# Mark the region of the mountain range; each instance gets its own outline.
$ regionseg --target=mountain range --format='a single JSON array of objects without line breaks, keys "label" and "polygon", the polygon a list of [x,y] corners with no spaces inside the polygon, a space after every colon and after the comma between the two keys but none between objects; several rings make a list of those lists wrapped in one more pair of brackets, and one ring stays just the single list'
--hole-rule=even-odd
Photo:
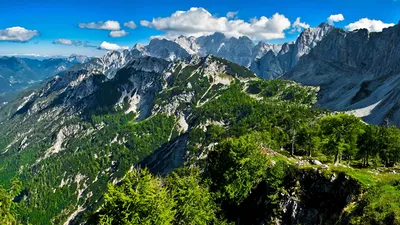
[{"label": "mountain range", "polygon": [[[385,29],[381,32],[370,33],[365,29],[353,31],[348,31],[323,23],[316,27],[305,29],[293,43],[273,44],[262,42],[255,44],[247,37],[235,38],[228,38],[221,33],[199,37],[187,37],[181,36],[172,40],[157,38],[152,39],[147,46],[137,44],[132,49],[119,52],[110,52],[99,58],[94,59],[82,67],[91,69],[95,68],[105,74],[108,78],[112,78],[118,70],[136,57],[149,56],[172,61],[187,60],[193,57],[214,55],[239,64],[248,68],[260,77],[266,79],[290,79],[307,85],[320,86],[319,99],[319,104],[332,110],[347,111],[364,118],[368,122],[375,124],[391,124],[400,125],[397,84],[396,74],[399,73],[396,59],[398,58],[397,47],[399,35],[397,31],[400,25],[396,25]],[[74,68],[81,68],[79,65]]]},{"label": "mountain range", "polygon": [[90,60],[87,56],[71,55],[70,57],[62,58],[52,58],[39,60],[39,59],[12,57],[4,56],[0,58],[0,104],[11,99],[13,95],[15,95],[20,91],[30,87],[48,78],[53,76],[62,71],[66,70],[73,65],[86,62]]},{"label": "mountain range", "polygon": [[[254,44],[248,37],[228,38],[220,33],[196,38],[181,36],[173,40],[154,38],[146,46],[138,44],[129,50],[108,52],[101,57],[89,59],[83,56],[72,56],[66,59],[33,60],[10,57],[0,58],[0,87],[3,92],[20,90],[42,81],[40,86],[28,89],[0,109],[0,178],[8,187],[13,177],[23,177],[23,190],[15,201],[21,202],[20,219],[38,224],[80,224],[99,208],[108,183],[119,183],[127,171],[131,171],[137,166],[146,166],[154,173],[165,175],[184,165],[202,165],[208,154],[221,140],[219,134],[225,132],[224,139],[231,140],[235,135],[253,132],[271,132],[261,138],[270,141],[260,144],[264,152],[270,152],[270,146],[277,148],[280,142],[293,148],[295,137],[293,118],[306,121],[310,115],[320,118],[320,107],[315,107],[317,102],[323,107],[355,114],[372,123],[379,124],[388,123],[400,126],[399,105],[399,90],[400,24],[376,33],[370,33],[366,30],[348,31],[323,23],[317,27],[306,29],[301,33],[295,42],[278,45],[261,42]],[[279,204],[287,217],[292,219],[294,224],[310,220],[319,221],[320,216],[330,217],[317,206],[308,205],[296,196],[288,192]],[[318,192],[331,188],[337,177],[327,179],[311,173],[311,178],[324,183]],[[346,193],[356,185],[346,178],[340,178],[338,182],[346,187]],[[310,171],[296,175],[307,181]],[[342,201],[348,203],[348,197],[338,194]],[[276,152],[273,157],[283,157]],[[293,213],[300,215],[293,219]]]}]

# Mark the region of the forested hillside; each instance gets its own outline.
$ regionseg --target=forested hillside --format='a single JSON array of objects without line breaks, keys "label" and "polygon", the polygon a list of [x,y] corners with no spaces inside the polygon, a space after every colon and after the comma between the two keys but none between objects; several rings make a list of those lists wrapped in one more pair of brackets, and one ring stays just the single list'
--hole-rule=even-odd
[{"label": "forested hillside", "polygon": [[23,224],[140,224],[262,224],[270,223],[293,224],[392,224],[400,222],[400,208],[393,199],[399,199],[397,189],[399,178],[396,165],[400,158],[400,131],[395,127],[379,127],[366,124],[354,116],[338,112],[330,112],[316,105],[318,88],[303,86],[292,81],[276,80],[265,81],[258,78],[246,68],[214,56],[173,63],[150,57],[135,58],[110,79],[97,70],[81,70],[65,72],[51,80],[41,88],[30,92],[0,110],[0,150],[0,180],[5,189],[13,188],[17,178],[21,183],[18,192],[10,192],[11,196],[4,195],[3,215]]}]

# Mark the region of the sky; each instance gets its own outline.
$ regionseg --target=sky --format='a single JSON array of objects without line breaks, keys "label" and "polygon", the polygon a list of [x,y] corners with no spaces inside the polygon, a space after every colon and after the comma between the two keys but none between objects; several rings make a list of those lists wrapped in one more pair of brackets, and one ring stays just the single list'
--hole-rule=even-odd
[{"label": "sky", "polygon": [[249,1],[239,0],[204,0],[200,1],[162,0],[56,0],[0,0],[0,55],[35,55],[48,56],[78,54],[90,56],[101,56],[108,50],[119,50],[133,47],[137,43],[147,44],[151,38],[157,37],[173,39],[180,35],[191,36],[209,35],[215,32],[221,32],[230,37],[249,36],[254,42],[263,41],[274,43],[282,43],[295,40],[301,31],[306,28],[318,26],[321,22],[326,22],[338,27],[350,30],[365,28],[373,32],[379,32],[384,28],[392,26],[400,21],[400,0],[337,0],[333,1],[321,0],[255,0]]}]

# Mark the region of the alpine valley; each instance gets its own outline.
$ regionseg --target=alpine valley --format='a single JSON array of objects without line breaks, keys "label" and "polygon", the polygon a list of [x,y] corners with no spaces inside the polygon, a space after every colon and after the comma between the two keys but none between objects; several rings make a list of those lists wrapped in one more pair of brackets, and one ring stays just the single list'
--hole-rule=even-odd
[{"label": "alpine valley", "polygon": [[62,71],[66,70],[73,65],[83,63],[89,61],[89,58],[85,56],[73,55],[69,57],[61,58],[46,58],[41,60],[33,57],[34,58],[14,57],[16,56],[8,57],[6,56],[0,57],[0,109],[4,103],[12,100],[15,95],[28,88],[39,86],[41,82],[48,78],[53,76]]},{"label": "alpine valley", "polygon": [[101,57],[89,59],[75,56],[65,59],[32,60],[13,57],[0,57],[0,93],[19,93],[18,97],[0,107],[0,181],[3,187],[0,191],[0,220],[2,224],[366,224],[400,224],[400,179],[398,163],[400,159],[400,24],[385,29],[381,32],[369,32],[365,29],[349,31],[323,23],[316,27],[304,29],[294,43],[272,44],[264,42],[254,43],[249,37],[229,38],[221,33],[197,37],[180,36],[174,39],[153,38],[146,46],[137,44],[129,50],[109,51]]}]

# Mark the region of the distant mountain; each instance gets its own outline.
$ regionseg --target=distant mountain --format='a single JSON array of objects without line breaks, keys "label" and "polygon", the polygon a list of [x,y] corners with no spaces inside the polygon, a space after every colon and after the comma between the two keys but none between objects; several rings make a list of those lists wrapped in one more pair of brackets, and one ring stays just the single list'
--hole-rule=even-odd
[{"label": "distant mountain", "polygon": [[266,79],[273,79],[292,68],[299,60],[301,56],[308,54],[311,49],[316,46],[319,41],[328,33],[333,29],[333,26],[323,23],[317,27],[305,29],[299,36],[295,43],[273,44],[262,42],[255,44],[252,40],[245,36],[238,38],[233,37],[228,38],[223,34],[218,32],[211,35],[198,37],[189,37],[181,36],[173,40],[162,39],[156,38],[151,40],[147,46],[138,44],[133,47],[133,55],[140,56],[151,56],[161,58],[172,61],[179,59],[184,59],[194,55],[198,55],[202,57],[211,54],[228,60],[249,68],[259,76]]},{"label": "distant mountain", "polygon": [[[4,56],[0,58],[0,102],[5,101],[14,94],[44,80],[45,79],[55,75],[60,72],[68,69],[73,65],[88,62],[89,58],[85,56],[73,55],[67,58],[54,58],[39,60],[39,59],[11,57]],[[3,96],[8,96],[7,98]]]},{"label": "distant mountain", "polygon": [[71,56],[70,54],[70,56],[66,58],[66,60],[72,63],[85,63],[89,61],[90,61],[91,57],[90,57],[83,55],[72,54]]},{"label": "distant mountain", "polygon": [[281,45],[277,44],[272,44],[260,42],[256,45],[249,38],[244,36],[239,38],[232,37],[228,38],[223,34],[217,32],[211,35],[198,37],[189,37],[181,36],[173,40],[161,39],[153,39],[148,46],[141,46],[140,48],[136,47],[139,52],[143,52],[143,54],[167,59],[184,58],[190,55],[198,55],[202,57],[211,54],[220,57],[247,67],[251,65],[252,61],[260,57],[270,50],[277,54],[280,51]]},{"label": "distant mountain", "polygon": [[370,33],[365,29],[353,31],[348,31],[337,28],[328,33],[306,56],[301,57],[299,63],[291,70],[281,77],[284,79],[290,79],[307,85],[320,86],[319,99],[320,104],[333,110],[348,110],[365,119],[365,121],[376,124],[384,124],[388,123],[400,126],[400,25],[398,24],[392,27],[384,29],[382,32]]}]

